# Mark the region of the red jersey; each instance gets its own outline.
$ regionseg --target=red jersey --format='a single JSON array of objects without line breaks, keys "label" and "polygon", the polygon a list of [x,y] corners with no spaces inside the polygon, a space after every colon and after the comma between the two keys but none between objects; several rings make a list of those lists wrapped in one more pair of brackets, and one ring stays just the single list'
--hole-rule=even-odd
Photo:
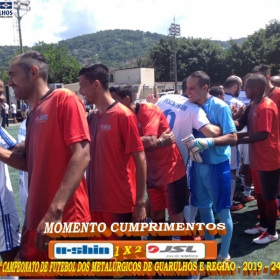
[{"label": "red jersey", "polygon": [[[47,211],[61,183],[72,154],[69,145],[85,140],[90,141],[84,106],[80,99],[72,92],[66,89],[58,89],[39,102],[30,113],[26,139],[26,155],[28,174],[29,195],[27,200],[25,226],[29,230],[36,230],[39,223],[43,218]],[[84,177],[74,194],[65,207],[63,213],[62,222],[81,222],[90,221],[90,216],[87,187]]]},{"label": "red jersey", "polygon": [[[149,187],[160,187],[164,186],[181,178],[186,174],[186,170],[183,159],[178,149],[177,145],[173,143],[174,144],[162,147],[158,147],[152,150],[145,151],[146,155],[147,165],[147,180]],[[151,103],[139,103],[139,109],[137,113],[138,126],[139,130],[140,136],[144,136],[155,135],[158,139],[161,134],[169,128],[168,123],[164,114],[159,107]]]},{"label": "red jersey", "polygon": [[248,117],[248,127],[249,135],[255,134],[256,132],[265,131],[269,133],[268,138],[262,141],[257,142],[249,144],[250,166],[253,169],[264,171],[271,171],[280,168],[280,154],[279,131],[279,125],[278,110],[274,102],[270,98],[265,97],[257,105],[253,103],[249,106],[251,106]]},{"label": "red jersey", "polygon": [[91,142],[91,161],[87,170],[87,181],[89,189],[90,201],[90,207],[91,211],[99,211],[113,213],[132,213],[134,208],[136,199],[136,180],[135,165],[131,153],[143,151],[144,150],[141,139],[138,132],[135,114],[131,110],[119,103],[113,103],[103,115],[99,115],[98,111],[92,112],[88,117],[88,122],[90,130]]},{"label": "red jersey", "polygon": [[274,101],[278,109],[278,112],[280,112],[280,88],[278,87],[274,87],[272,90],[267,96],[268,97]]}]

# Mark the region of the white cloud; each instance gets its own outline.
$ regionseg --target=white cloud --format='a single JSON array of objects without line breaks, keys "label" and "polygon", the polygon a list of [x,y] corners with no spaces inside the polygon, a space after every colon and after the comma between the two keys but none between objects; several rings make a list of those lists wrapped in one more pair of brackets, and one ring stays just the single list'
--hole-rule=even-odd
[{"label": "white cloud", "polygon": [[[190,1],[175,0],[171,1],[159,0],[109,0],[105,1],[81,0],[39,0],[31,1],[31,11],[24,15],[21,22],[22,30],[23,44],[30,46],[39,41],[44,41],[50,43],[54,43],[60,40],[107,29],[127,29],[148,31],[163,34],[167,34],[167,30],[175,15],[177,23],[181,25],[181,35],[187,37],[198,37],[225,40],[232,38],[237,38],[244,37],[265,26],[271,19],[279,19],[280,4],[280,0],[269,0],[265,1],[255,0],[237,0],[233,1],[215,0],[204,0]],[[13,45],[15,30],[12,19],[0,18],[0,45]]]}]

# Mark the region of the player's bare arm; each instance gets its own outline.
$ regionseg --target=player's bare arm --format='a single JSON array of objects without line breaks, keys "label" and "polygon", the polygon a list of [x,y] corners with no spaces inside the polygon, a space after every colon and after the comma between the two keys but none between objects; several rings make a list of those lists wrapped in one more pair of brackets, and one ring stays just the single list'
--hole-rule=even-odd
[{"label": "player's bare arm", "polygon": [[234,123],[236,127],[237,131],[240,131],[246,126],[238,121],[234,121]]},{"label": "player's bare arm", "polygon": [[132,220],[134,223],[139,222],[143,222],[146,220],[145,199],[146,180],[147,174],[147,168],[145,155],[144,151],[140,151],[142,152],[137,152],[131,153],[131,157],[132,156],[135,163],[136,169],[136,201],[134,210],[132,216]]},{"label": "player's bare arm", "polygon": [[237,141],[237,133],[233,132],[235,133],[231,133],[227,134],[214,138],[214,145],[217,146],[224,146],[228,145],[232,146],[236,145]]},{"label": "player's bare arm", "polygon": [[12,151],[2,148],[0,148],[0,160],[6,164],[16,169],[20,170],[27,171],[27,167],[26,160],[23,153],[17,153],[19,152]]},{"label": "player's bare arm", "polygon": [[172,144],[173,142],[174,144],[174,133],[168,129],[162,133],[158,139],[157,136],[154,135],[144,136],[141,137],[142,143],[146,151],[155,149],[156,148],[167,146]]},{"label": "player's bare arm", "polygon": [[24,153],[25,151],[25,141],[21,141],[23,142],[18,143],[14,146],[12,150],[15,152],[20,153]]},{"label": "player's bare arm", "polygon": [[257,142],[265,140],[268,137],[269,133],[265,131],[260,131],[252,135],[243,137],[244,138],[239,138],[238,140],[238,144],[254,143]]},{"label": "player's bare arm", "polygon": [[221,135],[222,135],[222,131],[221,127],[210,124],[208,124],[204,126],[199,130],[205,135],[203,136],[210,137],[217,137]]},{"label": "player's bare arm", "polygon": [[72,153],[72,156],[70,160],[63,178],[60,186],[47,212],[42,220],[39,224],[36,235],[35,240],[35,245],[38,249],[42,250],[46,250],[47,248],[45,244],[51,239],[44,234],[45,224],[47,222],[61,222],[63,211],[66,205],[73,195],[77,188],[84,175],[85,170],[90,160],[89,143],[86,139],[85,141],[75,143],[70,145],[69,147]]}]

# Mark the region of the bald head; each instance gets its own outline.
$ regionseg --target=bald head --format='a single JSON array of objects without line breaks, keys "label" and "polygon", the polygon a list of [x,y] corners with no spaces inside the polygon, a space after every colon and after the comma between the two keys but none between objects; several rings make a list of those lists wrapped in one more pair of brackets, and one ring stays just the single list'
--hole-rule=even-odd
[{"label": "bald head", "polygon": [[273,86],[280,87],[280,76],[272,76],[270,79]]},{"label": "bald head", "polygon": [[242,79],[240,77],[233,75],[227,78],[224,84],[224,91],[233,95],[237,98],[241,90],[242,86]]}]

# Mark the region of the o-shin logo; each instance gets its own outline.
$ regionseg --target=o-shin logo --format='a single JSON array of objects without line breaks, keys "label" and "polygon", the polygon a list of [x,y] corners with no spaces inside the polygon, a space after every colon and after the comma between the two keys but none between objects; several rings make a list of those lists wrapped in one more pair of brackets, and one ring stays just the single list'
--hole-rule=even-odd
[{"label": "o-shin logo", "polygon": [[73,242],[58,242],[54,244],[54,258],[57,259],[109,259],[113,258],[113,253],[114,249],[113,244],[109,243],[99,243],[87,242],[81,243],[77,243]]},{"label": "o-shin logo", "polygon": [[0,18],[11,18],[13,15],[13,10],[12,3],[14,2],[0,2]]},{"label": "o-shin logo", "polygon": [[176,259],[174,258],[181,259],[201,259],[205,258],[205,253],[206,251],[205,244],[196,242],[194,243],[173,242],[171,243],[150,243],[146,244],[146,257],[150,259]]}]

